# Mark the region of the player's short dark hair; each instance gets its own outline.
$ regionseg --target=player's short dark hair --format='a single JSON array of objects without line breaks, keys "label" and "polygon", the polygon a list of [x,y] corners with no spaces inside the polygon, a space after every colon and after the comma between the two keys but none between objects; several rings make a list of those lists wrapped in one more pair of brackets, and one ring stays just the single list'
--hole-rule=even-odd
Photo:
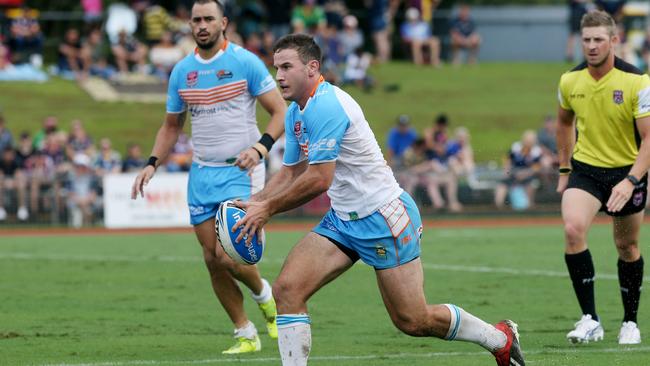
[{"label": "player's short dark hair", "polygon": [[312,36],[305,34],[294,33],[294,34],[285,35],[276,42],[273,48],[273,54],[285,49],[292,49],[296,50],[303,64],[307,64],[310,60],[316,60],[320,63],[322,63],[322,52]]},{"label": "player's short dark hair", "polygon": [[217,6],[222,15],[225,15],[225,8],[223,4],[218,0],[194,0],[193,4],[200,4],[202,5],[211,3],[215,3]]},{"label": "player's short dark hair", "polygon": [[587,13],[582,17],[580,25],[581,30],[588,27],[603,27],[607,28],[610,36],[614,36],[617,32],[617,28],[616,24],[614,20],[607,12],[603,11],[599,11],[595,10]]}]

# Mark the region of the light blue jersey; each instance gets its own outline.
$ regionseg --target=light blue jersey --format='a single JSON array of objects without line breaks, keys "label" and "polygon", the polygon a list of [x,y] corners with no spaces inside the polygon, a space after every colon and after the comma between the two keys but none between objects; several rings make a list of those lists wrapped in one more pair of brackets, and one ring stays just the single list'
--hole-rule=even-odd
[{"label": "light blue jersey", "polygon": [[193,153],[193,162],[190,172],[188,184],[188,200],[191,223],[195,225],[215,217],[217,208],[222,201],[236,198],[247,199],[262,188],[264,184],[264,164],[259,164],[250,174],[232,165],[236,156],[259,140],[261,135],[257,126],[255,105],[256,97],[274,89],[277,85],[261,60],[247,50],[226,41],[223,48],[209,60],[202,59],[197,52],[186,57],[175,66],[170,77],[167,101],[167,113],[181,113],[187,110],[191,118]]},{"label": "light blue jersey", "polygon": [[228,161],[258,141],[261,135],[258,128],[256,118],[255,98],[274,89],[277,85],[260,59],[249,51],[226,41],[224,48],[209,60],[204,60],[196,52],[187,56],[174,67],[169,81],[167,101],[167,113],[181,113],[187,110],[191,118],[193,152],[193,161],[201,165],[218,166],[228,165]]},{"label": "light blue jersey", "polygon": [[422,226],[419,212],[411,197],[399,187],[359,106],[349,95],[337,87],[321,80],[302,111],[295,102],[289,106],[285,122],[286,145],[283,163],[288,166],[307,160],[309,164],[336,162],[333,180],[328,192],[333,207],[313,231],[328,238],[335,243],[353,260],[360,258],[377,269],[391,268],[408,262],[419,257]]}]

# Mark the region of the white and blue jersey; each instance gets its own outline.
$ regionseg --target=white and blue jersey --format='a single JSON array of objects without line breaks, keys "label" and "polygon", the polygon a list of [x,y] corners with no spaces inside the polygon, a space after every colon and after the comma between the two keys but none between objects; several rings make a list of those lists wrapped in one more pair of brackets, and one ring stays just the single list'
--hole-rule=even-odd
[{"label": "white and blue jersey", "polygon": [[225,200],[237,198],[247,199],[263,187],[265,174],[263,164],[258,165],[250,176],[244,171],[232,165],[237,155],[257,142],[261,135],[257,125],[255,104],[256,97],[273,90],[277,85],[261,60],[247,50],[226,41],[223,48],[209,60],[202,59],[197,52],[187,56],[174,67],[169,80],[167,103],[167,113],[179,113],[188,112],[191,119],[193,154],[193,162],[190,172],[188,184],[188,200],[191,222],[195,225],[214,217],[219,204]]},{"label": "white and blue jersey", "polygon": [[306,160],[311,164],[335,162],[334,178],[327,193],[331,201],[332,208],[313,232],[329,238],[342,248],[353,260],[359,258],[378,269],[390,268],[408,262],[419,256],[419,246],[421,230],[421,219],[417,208],[409,195],[400,188],[384,158],[374,135],[359,105],[343,90],[326,82],[322,78],[302,111],[295,102],[289,106],[285,121],[286,142],[283,163],[289,167]]}]

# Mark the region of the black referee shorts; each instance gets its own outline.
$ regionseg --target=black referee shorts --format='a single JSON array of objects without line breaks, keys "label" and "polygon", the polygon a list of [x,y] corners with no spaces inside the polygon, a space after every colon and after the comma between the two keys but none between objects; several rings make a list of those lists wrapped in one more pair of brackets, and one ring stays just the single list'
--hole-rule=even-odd
[{"label": "black referee shorts", "polygon": [[600,210],[611,216],[628,216],[640,212],[645,208],[647,196],[647,187],[648,177],[646,173],[640,181],[640,187],[634,189],[632,196],[622,209],[621,211],[615,213],[607,211],[606,204],[611,194],[613,187],[624,179],[629,173],[631,166],[615,168],[607,168],[597,167],[577,161],[572,159],[572,171],[569,177],[568,188],[576,188],[587,192],[598,199],[601,203]]}]

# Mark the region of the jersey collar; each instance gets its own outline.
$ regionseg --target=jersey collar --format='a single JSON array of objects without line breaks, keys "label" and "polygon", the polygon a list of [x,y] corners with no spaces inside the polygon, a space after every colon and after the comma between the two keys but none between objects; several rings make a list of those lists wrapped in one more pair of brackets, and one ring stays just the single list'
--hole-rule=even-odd
[{"label": "jersey collar", "polygon": [[304,108],[300,109],[299,107],[300,112],[303,113],[306,109],[310,102],[314,96],[316,92],[319,87],[325,80],[322,74],[320,76],[317,83],[316,83],[310,93],[310,96],[305,105]]},{"label": "jersey collar", "polygon": [[219,50],[214,56],[209,59],[204,59],[199,55],[197,46],[194,51],[194,56],[197,61],[203,64],[208,64],[212,62],[218,58],[225,53],[229,44],[228,40],[226,39],[225,39],[222,46]]}]

